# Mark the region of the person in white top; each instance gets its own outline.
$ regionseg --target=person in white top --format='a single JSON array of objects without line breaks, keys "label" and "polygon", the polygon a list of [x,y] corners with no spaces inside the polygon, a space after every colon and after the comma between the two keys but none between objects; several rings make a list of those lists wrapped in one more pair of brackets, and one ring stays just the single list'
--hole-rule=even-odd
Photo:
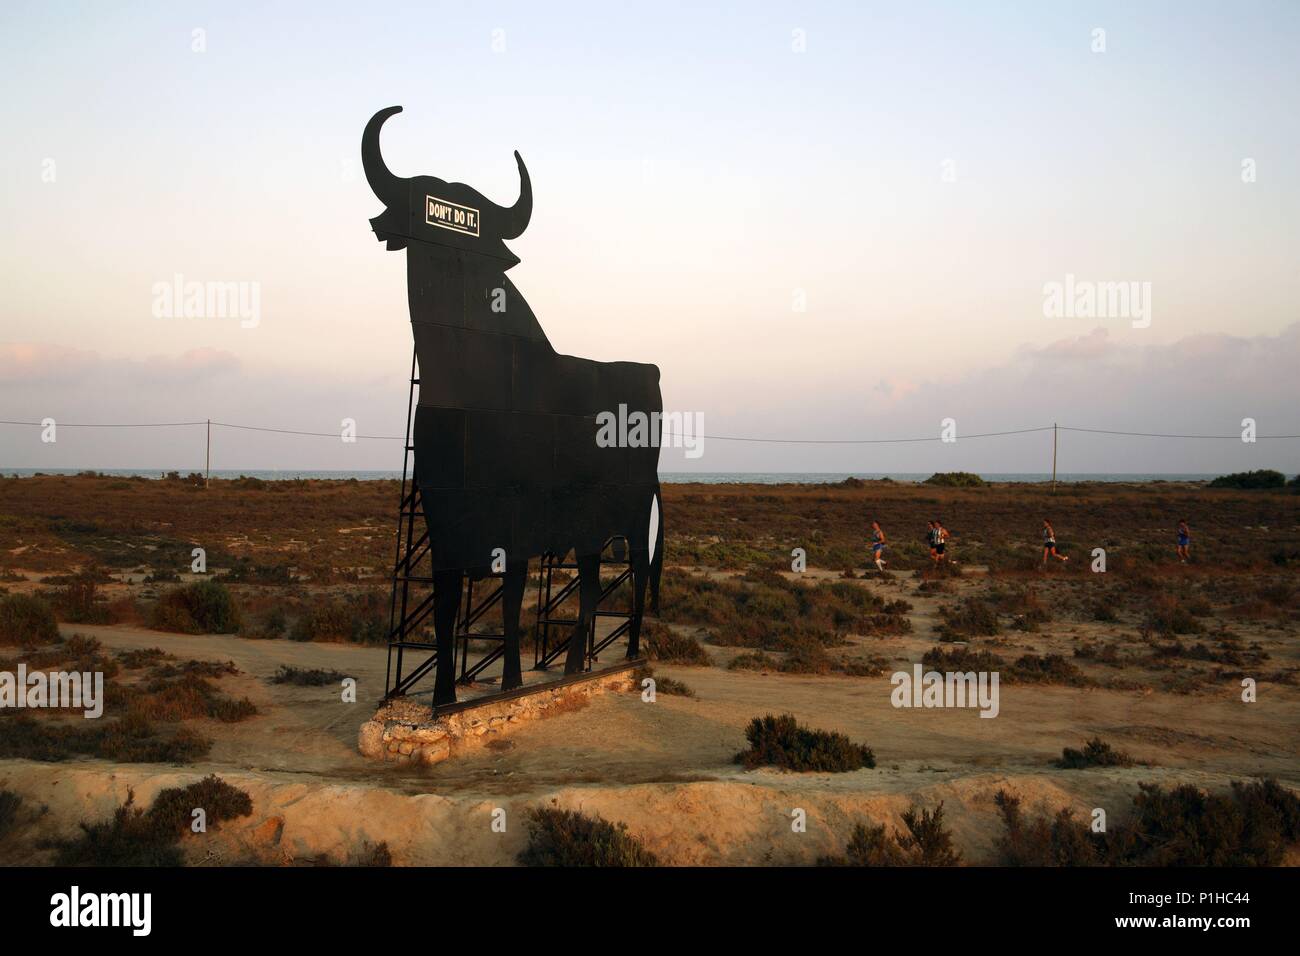
[{"label": "person in white top", "polygon": [[874,520],[871,524],[872,530],[872,540],[871,549],[874,563],[882,575],[884,572],[884,566],[887,562],[883,560],[883,551],[886,546],[886,537],[878,522]]},{"label": "person in white top", "polygon": [[1054,530],[1048,520],[1044,519],[1042,532],[1043,538],[1043,566],[1047,564],[1049,556],[1054,557],[1063,562],[1069,561],[1068,556],[1061,555],[1057,553],[1057,545]]}]

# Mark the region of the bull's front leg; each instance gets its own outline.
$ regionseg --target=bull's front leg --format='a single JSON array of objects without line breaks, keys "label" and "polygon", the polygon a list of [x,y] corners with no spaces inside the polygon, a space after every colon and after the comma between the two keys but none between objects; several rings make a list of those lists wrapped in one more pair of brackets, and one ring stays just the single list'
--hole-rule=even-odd
[{"label": "bull's front leg", "polygon": [[508,691],[522,686],[520,655],[520,618],[528,568],[526,559],[522,561],[515,560],[508,563],[502,584],[503,590],[503,612],[505,641],[501,690]]},{"label": "bull's front leg", "polygon": [[573,628],[568,647],[565,668],[565,675],[580,673],[585,667],[589,628],[593,626],[594,615],[600,594],[600,558],[598,554],[589,556],[578,556],[580,604],[579,617]]},{"label": "bull's front leg", "polygon": [[630,623],[627,656],[629,660],[637,659],[640,655],[639,645],[642,621],[645,605],[645,598],[650,575],[650,562],[646,551],[633,550],[631,557],[633,572],[633,614]]},{"label": "bull's front leg", "polygon": [[433,705],[435,707],[456,702],[454,649],[455,629],[461,596],[463,572],[458,570],[434,571],[434,623],[437,658]]}]

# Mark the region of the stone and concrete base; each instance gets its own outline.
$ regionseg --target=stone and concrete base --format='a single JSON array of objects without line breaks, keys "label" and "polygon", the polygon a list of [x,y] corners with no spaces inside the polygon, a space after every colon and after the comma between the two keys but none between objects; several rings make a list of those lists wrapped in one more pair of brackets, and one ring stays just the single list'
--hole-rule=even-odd
[{"label": "stone and concrete base", "polygon": [[627,691],[633,689],[635,667],[623,666],[603,674],[593,674],[577,680],[551,681],[540,684],[534,689],[526,687],[508,698],[464,703],[451,713],[432,718],[429,703],[401,698],[383,704],[371,719],[361,725],[358,741],[359,752],[365,757],[405,763],[436,764],[460,752],[480,747],[509,733],[524,722],[560,712],[582,703],[594,695],[612,691]]}]

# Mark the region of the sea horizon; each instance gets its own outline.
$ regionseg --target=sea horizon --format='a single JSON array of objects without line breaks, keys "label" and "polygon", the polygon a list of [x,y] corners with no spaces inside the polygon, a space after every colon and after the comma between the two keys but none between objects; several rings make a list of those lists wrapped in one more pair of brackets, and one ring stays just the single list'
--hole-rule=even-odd
[{"label": "sea horizon", "polygon": [[[835,484],[850,478],[921,483],[935,472],[785,472],[773,471],[751,472],[660,472],[659,479],[664,484]],[[285,480],[399,480],[403,476],[401,470],[257,469],[212,469],[209,477],[225,480],[252,478],[268,481]],[[92,474],[106,477],[160,479],[173,472],[183,475],[203,473],[178,468],[0,468],[0,477],[71,476]],[[1121,483],[1193,482],[1209,481],[1228,473],[1180,473],[1060,472],[1055,476],[1058,483],[1088,482]],[[1050,472],[1010,473],[976,472],[984,481],[999,483],[1044,483],[1054,480]]]}]

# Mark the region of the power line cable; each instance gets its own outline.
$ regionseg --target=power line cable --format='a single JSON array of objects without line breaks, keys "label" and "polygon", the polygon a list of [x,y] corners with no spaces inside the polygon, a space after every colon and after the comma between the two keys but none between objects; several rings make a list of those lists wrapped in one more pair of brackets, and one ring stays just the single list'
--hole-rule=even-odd
[{"label": "power line cable", "polygon": [[[212,421],[114,423],[88,423],[56,422],[57,427],[90,428],[148,428],[213,426],[242,430],[310,437],[340,438],[340,432],[324,432]],[[776,444],[851,445],[913,443],[943,441],[943,437],[938,435],[896,438],[829,439],[783,438],[706,434],[695,437],[713,441]],[[1240,434],[1218,435],[1140,432],[1061,425],[1058,430],[1105,435],[1150,438],[1200,440],[1240,440]],[[968,440],[1053,431],[1053,425],[959,435],[954,440]],[[404,436],[357,434],[358,439],[404,441]],[[1255,440],[1300,440],[1300,434],[1283,435],[1257,435]],[[44,422],[0,420],[0,425],[44,427]],[[693,437],[665,431],[662,435],[674,437]]]}]

